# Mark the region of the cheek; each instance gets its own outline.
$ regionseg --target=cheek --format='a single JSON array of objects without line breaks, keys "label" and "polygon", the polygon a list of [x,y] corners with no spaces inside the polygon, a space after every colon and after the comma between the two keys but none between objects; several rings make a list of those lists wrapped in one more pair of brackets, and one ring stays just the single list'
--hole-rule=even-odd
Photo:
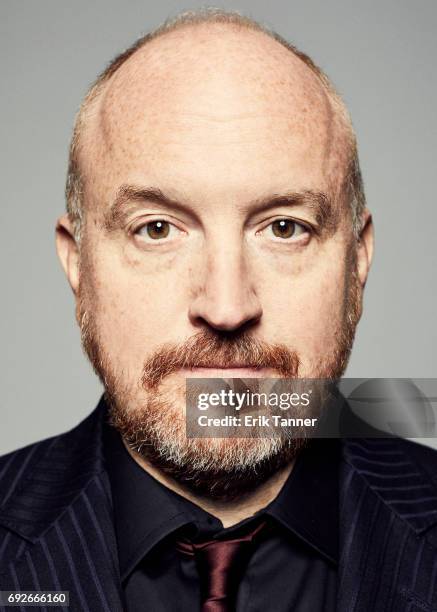
[{"label": "cheek", "polygon": [[276,340],[296,349],[304,359],[311,360],[318,357],[320,353],[332,350],[337,346],[339,333],[344,324],[344,318],[346,294],[345,277],[345,265],[332,266],[322,265],[294,268],[292,274],[274,278],[265,291],[265,314],[269,313],[266,334]]},{"label": "cheek", "polygon": [[178,319],[182,320],[186,311],[186,295],[181,290],[181,286],[187,283],[182,274],[177,272],[174,265],[166,265],[154,273],[145,270],[141,262],[128,258],[122,258],[107,251],[103,258],[96,249],[81,276],[81,282],[86,298],[85,307],[91,311],[96,323],[101,347],[119,367],[137,375],[146,357],[158,347],[170,339],[171,330],[178,325]]}]

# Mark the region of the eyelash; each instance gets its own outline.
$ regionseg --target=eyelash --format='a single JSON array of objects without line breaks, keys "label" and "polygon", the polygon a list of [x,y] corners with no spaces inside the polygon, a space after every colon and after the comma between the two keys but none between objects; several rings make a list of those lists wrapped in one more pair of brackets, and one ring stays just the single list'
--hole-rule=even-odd
[{"label": "eyelash", "polygon": [[[278,217],[272,220],[255,234],[260,235],[269,228],[273,229],[273,225],[278,222],[284,221],[294,225],[293,235],[288,238],[277,236],[272,237],[274,242],[284,243],[297,242],[300,236],[311,234],[313,233],[312,228],[305,224],[297,221],[291,218],[283,217]],[[167,236],[160,238],[153,239],[153,238],[140,235],[141,230],[147,230],[147,227],[155,223],[156,224],[160,222],[167,224],[171,233],[176,229],[179,233],[183,233],[174,223],[164,218],[157,218],[146,222],[133,229],[132,233],[140,238],[143,242],[147,242],[148,244],[170,242],[166,240]],[[296,238],[295,234],[296,228],[300,228],[301,232]]]},{"label": "eyelash", "polygon": [[[262,233],[269,228],[273,229],[274,224],[283,221],[294,225],[293,234],[289,238],[285,238],[278,236],[271,237],[276,242],[284,243],[285,242],[289,243],[293,242],[297,242],[300,236],[306,235],[310,235],[312,233],[312,229],[307,225],[292,218],[284,217],[277,217],[269,222],[263,229],[259,230],[256,234]],[[296,236],[295,235],[296,228],[300,228],[301,233]]]},{"label": "eyelash", "polygon": [[156,218],[144,223],[133,229],[133,234],[139,236],[141,240],[150,244],[154,243],[163,242],[168,242],[168,240],[162,239],[154,239],[150,237],[140,235],[141,230],[147,230],[147,228],[153,224],[158,224],[159,222],[167,224],[169,228],[169,232],[174,233],[172,232],[176,229],[179,233],[183,232],[175,224],[168,220],[163,218]]}]

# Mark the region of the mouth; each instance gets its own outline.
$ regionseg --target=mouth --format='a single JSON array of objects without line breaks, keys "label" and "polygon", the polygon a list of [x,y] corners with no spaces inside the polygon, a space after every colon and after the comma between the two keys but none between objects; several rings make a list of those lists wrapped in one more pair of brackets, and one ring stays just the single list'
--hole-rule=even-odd
[{"label": "mouth", "polygon": [[271,378],[278,378],[279,376],[277,371],[273,368],[250,366],[233,365],[228,367],[217,366],[185,368],[182,369],[182,374],[187,378]]}]

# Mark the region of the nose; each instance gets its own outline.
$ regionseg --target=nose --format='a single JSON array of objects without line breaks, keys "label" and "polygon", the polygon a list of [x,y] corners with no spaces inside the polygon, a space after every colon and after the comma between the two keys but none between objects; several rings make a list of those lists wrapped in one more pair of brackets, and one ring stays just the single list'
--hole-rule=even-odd
[{"label": "nose", "polygon": [[194,291],[189,310],[190,321],[197,326],[203,324],[222,332],[233,332],[258,322],[262,315],[262,306],[254,288],[252,276],[246,261],[243,246],[239,245],[232,248],[227,240],[227,246],[223,248],[223,242],[215,247],[211,245],[202,264],[198,279],[193,279]]}]

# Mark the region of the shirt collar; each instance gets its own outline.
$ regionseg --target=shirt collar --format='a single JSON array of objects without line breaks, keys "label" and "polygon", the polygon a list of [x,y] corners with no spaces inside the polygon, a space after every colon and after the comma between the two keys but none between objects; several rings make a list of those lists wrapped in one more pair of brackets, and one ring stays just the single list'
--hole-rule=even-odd
[{"label": "shirt collar", "polygon": [[293,470],[276,498],[270,504],[264,511],[306,542],[333,563],[338,564],[339,498],[339,469],[341,454],[341,443],[340,439],[313,438],[308,440],[307,446],[299,453]]},{"label": "shirt collar", "polygon": [[157,544],[171,533],[188,524],[205,520],[206,513],[199,507],[164,486],[146,472],[131,456],[122,441],[120,434],[106,422],[103,429],[103,439],[105,460],[111,486],[115,527],[118,547],[121,577],[123,581],[141,559]]},{"label": "shirt collar", "polygon": [[[175,531],[191,523],[205,534],[211,535],[225,531],[219,520],[192,502],[172,491],[149,475],[130,455],[123,443],[120,434],[106,422],[103,431],[104,454],[112,491],[115,527],[118,545],[121,578],[124,580],[141,560],[153,547]],[[255,515],[267,514],[333,563],[337,563],[338,549],[337,539],[338,529],[338,482],[339,440],[312,439],[300,453],[292,471],[278,495],[268,506]],[[232,531],[252,519],[246,519],[228,530]]]}]

